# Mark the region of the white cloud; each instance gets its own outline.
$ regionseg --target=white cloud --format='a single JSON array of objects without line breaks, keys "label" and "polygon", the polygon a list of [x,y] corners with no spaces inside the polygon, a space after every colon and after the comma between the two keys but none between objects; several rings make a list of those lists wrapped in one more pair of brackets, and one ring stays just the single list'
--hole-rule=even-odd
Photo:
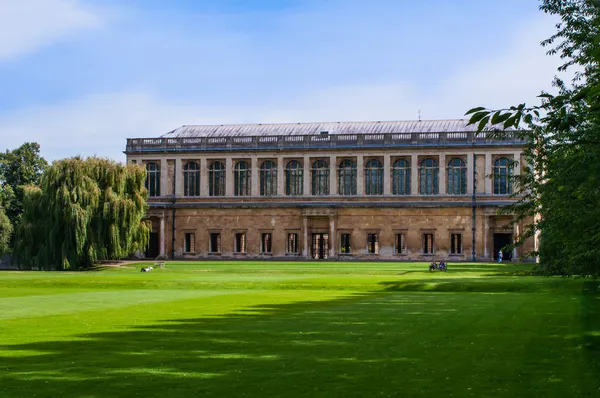
[{"label": "white cloud", "polygon": [[61,104],[20,110],[0,117],[0,131],[7,148],[14,148],[26,141],[36,141],[41,144],[42,154],[50,160],[79,154],[107,156],[122,161],[126,138],[158,136],[184,124],[218,124],[233,123],[380,120],[397,120],[416,119],[420,109],[423,119],[461,118],[466,110],[476,106],[503,107],[526,101],[531,103],[542,89],[548,89],[560,60],[555,57],[548,57],[538,43],[552,33],[552,21],[541,17],[513,35],[504,48],[491,57],[482,58],[469,49],[463,49],[466,58],[472,60],[456,73],[447,76],[436,84],[427,87],[417,86],[407,75],[388,83],[328,86],[312,92],[295,93],[281,92],[280,97],[267,103],[248,102],[237,106],[209,106],[206,101],[192,100],[186,103],[176,103],[163,100],[149,91],[129,91],[87,96]]},{"label": "white cloud", "polygon": [[95,28],[102,25],[101,18],[88,6],[84,6],[76,0],[0,0],[0,61],[12,59],[69,36],[83,29]]}]

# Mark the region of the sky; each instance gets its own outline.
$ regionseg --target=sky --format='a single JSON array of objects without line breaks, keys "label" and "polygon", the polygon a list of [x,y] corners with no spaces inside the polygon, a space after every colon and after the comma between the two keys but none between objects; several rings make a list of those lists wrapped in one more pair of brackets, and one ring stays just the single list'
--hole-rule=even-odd
[{"label": "sky", "polygon": [[43,156],[50,161],[78,155],[108,157],[122,162],[127,138],[159,136],[182,125],[203,124],[403,120],[463,118],[466,110],[478,106],[497,108],[525,102],[536,103],[540,90],[548,90],[561,60],[547,55],[540,42],[554,33],[556,20],[538,10],[538,0],[101,0],[0,0],[0,151],[16,148],[25,142],[39,142]]}]

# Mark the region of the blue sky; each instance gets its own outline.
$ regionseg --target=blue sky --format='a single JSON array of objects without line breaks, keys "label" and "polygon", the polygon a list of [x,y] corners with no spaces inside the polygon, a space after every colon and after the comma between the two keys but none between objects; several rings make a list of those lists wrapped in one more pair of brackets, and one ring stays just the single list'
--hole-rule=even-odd
[{"label": "blue sky", "polygon": [[15,148],[25,141],[38,141],[44,156],[50,160],[77,155],[97,155],[122,160],[126,138],[158,136],[183,124],[204,124],[417,119],[419,110],[423,119],[461,118],[467,109],[476,106],[502,107],[525,101],[532,102],[541,89],[548,89],[560,60],[545,55],[538,43],[553,33],[555,20],[539,11],[536,0],[254,0],[0,0],[0,150]]}]

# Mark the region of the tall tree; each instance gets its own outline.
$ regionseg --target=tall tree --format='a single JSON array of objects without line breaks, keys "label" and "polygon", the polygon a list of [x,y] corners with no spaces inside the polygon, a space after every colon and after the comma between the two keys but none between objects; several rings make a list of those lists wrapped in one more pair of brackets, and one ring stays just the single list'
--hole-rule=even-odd
[{"label": "tall tree", "polygon": [[0,204],[0,258],[8,251],[9,247],[9,242],[12,232],[13,228],[10,221],[6,215],[2,206]]},{"label": "tall tree", "polygon": [[524,153],[528,166],[520,176],[513,177],[516,187],[515,196],[519,198],[515,204],[504,209],[508,213],[516,214],[518,219],[532,220],[519,243],[541,231],[539,254],[543,269],[549,273],[571,275],[600,276],[600,144],[600,0],[544,0],[540,7],[543,12],[560,17],[556,33],[541,44],[550,48],[548,54],[559,54],[565,63],[558,70],[564,71],[576,65],[575,76],[569,84],[556,77],[553,84],[559,91],[554,95],[543,91],[539,97],[542,103],[531,106],[523,104],[505,109],[491,110],[480,107],[469,110],[471,123],[478,123],[478,130],[490,130],[488,134],[504,134],[503,129],[515,128],[514,134],[528,142]]},{"label": "tall tree", "polygon": [[28,142],[11,151],[8,150],[4,153],[0,153],[0,205],[4,206],[7,215],[13,225],[17,224],[22,213],[23,209],[23,198],[24,186],[29,185],[38,185],[44,170],[48,167],[48,163],[44,158],[40,156],[40,147],[38,143],[32,142]]},{"label": "tall tree", "polygon": [[39,187],[27,186],[24,191],[24,211],[22,219],[16,230],[14,260],[21,266],[54,269],[86,268],[98,261],[120,259],[146,247],[150,230],[149,224],[143,220],[145,216],[147,192],[145,186],[145,169],[135,165],[125,165],[105,159],[77,157],[54,162],[44,173]]}]

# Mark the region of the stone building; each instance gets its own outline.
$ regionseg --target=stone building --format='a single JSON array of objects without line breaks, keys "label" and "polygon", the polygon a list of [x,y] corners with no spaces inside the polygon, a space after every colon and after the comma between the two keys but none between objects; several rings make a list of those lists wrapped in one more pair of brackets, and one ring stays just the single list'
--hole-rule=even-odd
[{"label": "stone building", "polygon": [[[519,233],[519,225],[511,225],[511,217],[497,215],[498,209],[514,200],[508,174],[519,173],[523,144],[508,130],[501,140],[474,134],[475,128],[463,120],[432,121],[356,122],[183,126],[157,138],[133,138],[127,140],[126,160],[146,167],[150,209],[148,214],[153,226],[147,257],[262,259],[271,258],[330,259],[463,260],[495,258],[500,248],[510,243]],[[534,248],[527,244],[504,255],[515,260]],[[519,161],[519,167],[513,167],[513,160]]]}]

